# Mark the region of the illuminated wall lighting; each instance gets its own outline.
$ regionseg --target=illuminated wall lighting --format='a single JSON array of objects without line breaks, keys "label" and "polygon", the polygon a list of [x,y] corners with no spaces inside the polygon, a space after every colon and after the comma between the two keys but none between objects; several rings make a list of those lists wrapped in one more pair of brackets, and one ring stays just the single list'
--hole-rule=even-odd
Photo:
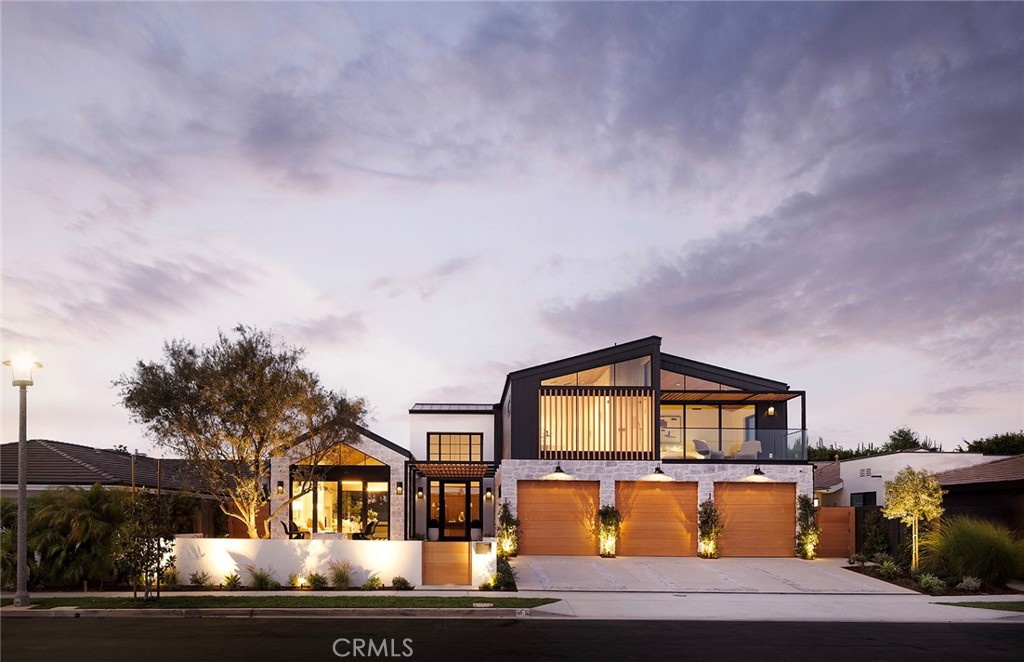
[{"label": "illuminated wall lighting", "polygon": [[403,494],[403,483],[402,481],[398,481],[396,485],[396,489],[395,492],[398,496]]}]

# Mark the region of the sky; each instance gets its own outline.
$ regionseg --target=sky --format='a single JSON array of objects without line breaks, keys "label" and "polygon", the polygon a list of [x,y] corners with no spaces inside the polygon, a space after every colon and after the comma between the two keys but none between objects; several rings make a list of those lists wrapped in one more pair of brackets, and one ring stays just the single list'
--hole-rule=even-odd
[{"label": "sky", "polygon": [[[305,361],[329,387],[370,401],[372,430],[408,445],[408,408],[415,402],[498,402],[505,375],[512,370],[651,335],[661,335],[665,352],[778,380],[807,392],[809,435],[844,447],[884,443],[892,430],[907,425],[951,450],[961,441],[1024,428],[1024,4],[743,3],[2,3],[2,350],[5,358],[26,350],[44,364],[29,392],[28,437],[154,452],[151,442],[118,403],[111,383],[140,360],[159,360],[164,341],[181,337],[202,346],[242,322],[307,349]],[[17,395],[2,388],[2,440],[17,439]]]}]

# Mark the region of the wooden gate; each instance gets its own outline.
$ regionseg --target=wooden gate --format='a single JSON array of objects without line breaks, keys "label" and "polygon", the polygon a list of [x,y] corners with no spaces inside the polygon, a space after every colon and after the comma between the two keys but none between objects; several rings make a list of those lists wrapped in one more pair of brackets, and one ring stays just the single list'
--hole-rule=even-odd
[{"label": "wooden gate", "polygon": [[422,573],[424,585],[471,585],[471,569],[470,542],[423,542],[422,547]]},{"label": "wooden gate", "polygon": [[855,507],[820,507],[818,511],[818,522],[822,530],[816,550],[817,556],[827,558],[832,557],[847,558],[855,552]]}]

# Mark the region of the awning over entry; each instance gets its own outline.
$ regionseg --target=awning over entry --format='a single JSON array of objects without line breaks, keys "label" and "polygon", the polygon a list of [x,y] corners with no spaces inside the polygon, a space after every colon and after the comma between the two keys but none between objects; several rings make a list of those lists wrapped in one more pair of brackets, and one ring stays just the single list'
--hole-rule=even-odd
[{"label": "awning over entry", "polygon": [[493,464],[485,462],[415,462],[410,464],[411,468],[422,476],[433,479],[480,479],[494,476],[495,468]]},{"label": "awning over entry", "polygon": [[759,392],[737,391],[661,391],[661,402],[693,402],[712,401],[718,403],[769,402],[780,402],[803,396],[803,392]]}]

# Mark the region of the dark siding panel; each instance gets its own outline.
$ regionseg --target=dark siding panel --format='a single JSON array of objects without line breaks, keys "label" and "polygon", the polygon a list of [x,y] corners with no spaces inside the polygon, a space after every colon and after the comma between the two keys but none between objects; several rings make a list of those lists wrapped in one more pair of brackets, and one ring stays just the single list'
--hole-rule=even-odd
[{"label": "dark siding panel", "polygon": [[539,455],[537,439],[539,424],[539,410],[538,393],[540,382],[539,377],[524,377],[512,381],[511,389],[512,393],[512,440],[511,453],[513,459],[536,459]]}]

